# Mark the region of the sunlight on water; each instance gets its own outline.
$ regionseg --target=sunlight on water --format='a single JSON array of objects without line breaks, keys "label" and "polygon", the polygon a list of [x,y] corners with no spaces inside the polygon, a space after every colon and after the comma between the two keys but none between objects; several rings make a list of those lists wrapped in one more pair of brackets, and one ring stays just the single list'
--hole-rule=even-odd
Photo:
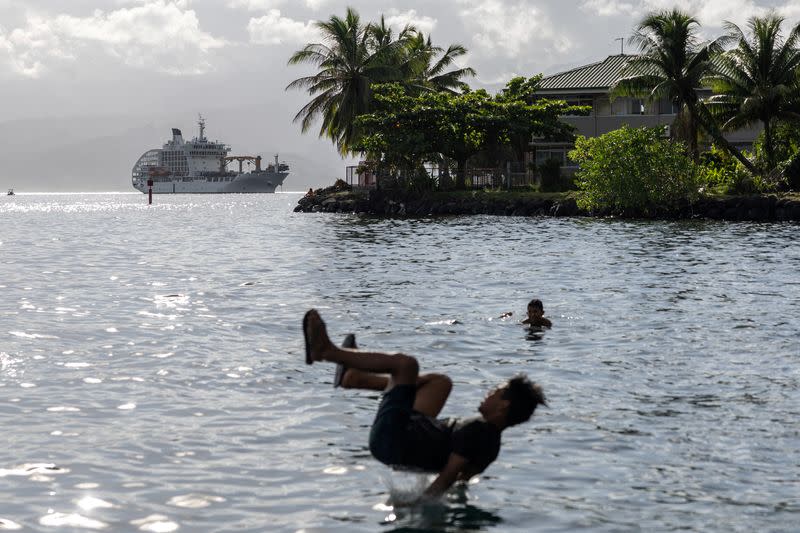
[{"label": "sunlight on water", "polygon": [[53,512],[46,515],[39,520],[40,525],[55,527],[67,527],[98,530],[108,527],[108,524],[76,513],[69,513]]},{"label": "sunlight on water", "polygon": [[155,514],[145,517],[146,518],[130,521],[134,526],[138,526],[139,530],[152,533],[170,533],[179,529],[179,524],[169,520],[166,516]]},{"label": "sunlight on water", "polygon": [[95,509],[103,509],[112,508],[115,506],[109,502],[103,500],[92,496],[85,496],[75,503],[84,511],[91,511]]},{"label": "sunlight on water", "polygon": [[[4,431],[0,457],[0,530],[211,531],[651,531],[792,531],[798,518],[800,366],[796,318],[800,313],[798,225],[477,217],[389,220],[353,216],[291,213],[299,195],[163,196],[148,208],[143,194],[95,195],[24,195],[0,203],[0,337],[0,410]],[[416,354],[424,371],[445,371],[455,382],[444,416],[472,416],[487,390],[521,371],[544,385],[551,407],[537,411],[531,422],[504,431],[501,455],[481,477],[433,502],[419,501],[431,477],[391,472],[371,458],[366,440],[380,394],[333,388],[333,365],[305,365],[300,319],[311,306],[320,309],[336,342],[355,332],[360,346]],[[531,297],[542,298],[553,329],[528,330],[519,324]]]},{"label": "sunlight on water", "polygon": [[215,503],[220,503],[225,502],[225,498],[215,496],[196,494],[187,494],[185,495],[177,496],[170,499],[166,504],[178,507],[193,509],[198,509],[207,507]]},{"label": "sunlight on water", "polygon": [[21,525],[13,521],[5,519],[0,517],[0,530],[18,530],[23,529]]}]

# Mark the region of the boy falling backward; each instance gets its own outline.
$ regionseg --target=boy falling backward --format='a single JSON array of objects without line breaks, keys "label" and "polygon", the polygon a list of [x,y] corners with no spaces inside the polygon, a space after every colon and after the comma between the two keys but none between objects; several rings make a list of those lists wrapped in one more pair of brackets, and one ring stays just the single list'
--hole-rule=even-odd
[{"label": "boy falling backward", "polygon": [[466,480],[480,473],[496,459],[500,448],[502,431],[511,426],[527,421],[539,404],[547,404],[542,389],[524,376],[515,377],[503,385],[489,392],[479,407],[480,416],[464,420],[445,420],[436,418],[445,404],[452,387],[451,379],[441,374],[420,374],[417,360],[412,356],[338,348],[331,342],[324,323],[316,310],[309,310],[303,320],[307,364],[323,361],[341,364],[345,370],[341,378],[343,387],[385,391],[370,432],[369,444],[371,452],[376,459],[392,467],[403,467],[439,473],[425,492],[425,497],[436,497],[442,494],[457,480]]}]

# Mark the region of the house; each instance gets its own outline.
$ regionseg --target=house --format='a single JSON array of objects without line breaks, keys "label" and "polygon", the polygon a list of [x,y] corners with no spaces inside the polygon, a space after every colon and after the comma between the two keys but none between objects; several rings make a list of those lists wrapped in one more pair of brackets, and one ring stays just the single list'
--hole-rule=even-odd
[{"label": "house", "polygon": [[[591,137],[598,136],[626,125],[633,127],[647,127],[664,126],[667,134],[678,110],[670,100],[652,101],[629,97],[610,98],[610,88],[619,77],[622,71],[634,55],[611,55],[602,61],[579,67],[543,78],[538,93],[547,98],[562,99],[573,105],[591,106],[591,111],[588,116],[565,116],[561,119],[576,128],[576,134]],[[568,172],[577,169],[566,155],[574,146],[567,142],[545,142],[541,139],[533,139],[531,145],[533,152],[531,159],[538,166],[550,158],[561,161],[563,169]],[[761,129],[757,127],[730,132],[726,137],[731,143],[741,148],[750,148]],[[700,98],[712,95],[709,88],[699,88]]]}]

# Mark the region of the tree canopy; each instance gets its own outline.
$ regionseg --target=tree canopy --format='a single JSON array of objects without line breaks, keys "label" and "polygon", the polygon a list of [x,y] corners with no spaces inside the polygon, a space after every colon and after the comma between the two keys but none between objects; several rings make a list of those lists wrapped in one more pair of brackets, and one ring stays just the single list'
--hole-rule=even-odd
[{"label": "tree canopy", "polygon": [[797,107],[800,84],[797,77],[800,66],[800,24],[792,27],[785,39],[782,30],[783,18],[773,13],[762,17],[754,17],[749,20],[746,32],[734,23],[725,24],[728,31],[727,39],[735,44],[733,48],[720,56],[718,68],[707,78],[716,94],[709,98],[709,107],[722,122],[722,128],[729,131],[745,127],[760,122],[764,127],[763,144],[766,172],[772,171],[777,165],[773,143],[773,131],[779,120],[800,121],[800,113]]},{"label": "tree canopy", "polygon": [[467,52],[462,45],[452,44],[445,50],[432,44],[430,36],[426,37],[412,26],[407,26],[395,35],[382,16],[379,23],[363,23],[355,9],[348,8],[343,19],[335,15],[328,20],[316,22],[316,26],[322,36],[321,42],[308,44],[289,58],[289,65],[310,64],[319,69],[315,74],[295,79],[286,89],[305,89],[312,98],[296,115],[295,121],[301,123],[303,132],[308,131],[316,121],[320,122],[319,136],[331,138],[342,154],[351,153],[359,135],[355,118],[370,111],[374,103],[372,85],[377,83],[398,82],[412,92],[439,91],[457,92],[465,89],[464,78],[474,75],[472,68],[451,68],[458,58]]},{"label": "tree canopy", "polygon": [[524,145],[519,147],[524,151],[533,135],[555,140],[571,140],[572,128],[558,118],[565,113],[586,113],[589,109],[570,105],[563,101],[542,99],[529,102],[524,97],[530,94],[517,90],[527,83],[529,87],[538,83],[538,78],[527,80],[515,78],[495,97],[483,90],[455,94],[444,92],[425,92],[415,95],[409,94],[398,84],[379,85],[375,89],[376,109],[371,113],[361,116],[357,122],[367,133],[360,148],[385,167],[413,173],[422,163],[449,160],[456,162],[456,187],[464,188],[467,159],[497,143],[511,144],[515,141]]}]

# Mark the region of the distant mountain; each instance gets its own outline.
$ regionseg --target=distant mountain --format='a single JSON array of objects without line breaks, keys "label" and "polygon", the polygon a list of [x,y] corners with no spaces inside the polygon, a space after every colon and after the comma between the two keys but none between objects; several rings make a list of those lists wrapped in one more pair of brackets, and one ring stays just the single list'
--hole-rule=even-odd
[{"label": "distant mountain", "polygon": [[[171,127],[180,128],[187,139],[198,135],[197,115],[189,111],[168,116],[133,116],[125,115],[8,121],[0,124],[0,191],[12,187],[18,192],[33,191],[132,191],[130,180],[131,167],[147,149],[158,148],[171,137]],[[291,123],[290,111],[286,109],[286,116],[270,117],[247,108],[210,109],[205,115],[207,121],[206,136],[214,140],[220,140],[232,146],[232,154],[260,155],[269,162],[276,153],[291,166],[291,173],[284,186],[285,191],[303,191],[308,188],[332,184],[335,179],[344,176],[345,166],[355,162],[342,160],[331,143],[311,135],[302,135],[297,125]]]}]

